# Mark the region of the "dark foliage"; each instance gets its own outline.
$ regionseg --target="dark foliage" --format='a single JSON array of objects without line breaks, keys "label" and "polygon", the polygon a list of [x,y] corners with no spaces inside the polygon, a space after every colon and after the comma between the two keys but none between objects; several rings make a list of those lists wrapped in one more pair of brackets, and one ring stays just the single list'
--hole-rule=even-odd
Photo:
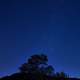
[{"label": "dark foliage", "polygon": [[29,74],[21,73],[17,73],[13,74],[13,75],[2,78],[0,80],[80,80],[80,79],[72,78],[65,78],[53,77],[39,74],[31,74],[27,73]]},{"label": "dark foliage", "polygon": [[33,55],[29,58],[27,63],[21,64],[23,65],[19,68],[20,70],[20,72],[27,73],[36,73],[47,74],[51,74],[54,70],[54,68],[50,65],[47,64],[48,60],[47,56],[43,54],[38,54],[40,55],[37,54],[35,55]]},{"label": "dark foliage", "polygon": [[73,78],[69,78],[69,76],[63,72],[59,72],[55,73],[54,68],[50,65],[47,64],[48,60],[47,56],[43,54],[39,54],[39,56],[37,53],[36,55],[32,55],[28,60],[29,61],[23,64],[19,67],[20,72],[18,73],[16,73],[10,76],[6,76],[0,79],[1,80],[80,80],[80,79]]}]

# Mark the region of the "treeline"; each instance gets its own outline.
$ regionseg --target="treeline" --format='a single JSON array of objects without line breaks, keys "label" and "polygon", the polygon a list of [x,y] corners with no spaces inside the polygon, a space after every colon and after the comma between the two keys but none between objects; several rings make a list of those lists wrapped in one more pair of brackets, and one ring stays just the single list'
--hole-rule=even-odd
[{"label": "treeline", "polygon": [[19,72],[14,74],[10,76],[3,77],[1,80],[76,80],[78,79],[73,79],[69,78],[69,75],[63,72],[55,72],[55,69],[51,66],[53,65],[48,65],[48,57],[44,54],[37,54],[33,55],[23,64],[19,67]]}]

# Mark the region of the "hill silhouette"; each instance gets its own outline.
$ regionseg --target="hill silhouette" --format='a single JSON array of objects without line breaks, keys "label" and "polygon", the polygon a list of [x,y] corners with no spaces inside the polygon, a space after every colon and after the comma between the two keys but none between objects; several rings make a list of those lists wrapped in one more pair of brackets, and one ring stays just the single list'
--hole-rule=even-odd
[{"label": "hill silhouette", "polygon": [[20,71],[17,73],[15,73],[9,76],[6,76],[2,78],[0,78],[0,80],[80,80],[80,79],[74,78],[70,78],[66,73],[62,72],[55,72],[54,68],[50,65],[47,64],[48,60],[47,56],[43,54],[36,54],[34,55],[33,55],[29,58],[27,62],[21,65],[19,68]]}]

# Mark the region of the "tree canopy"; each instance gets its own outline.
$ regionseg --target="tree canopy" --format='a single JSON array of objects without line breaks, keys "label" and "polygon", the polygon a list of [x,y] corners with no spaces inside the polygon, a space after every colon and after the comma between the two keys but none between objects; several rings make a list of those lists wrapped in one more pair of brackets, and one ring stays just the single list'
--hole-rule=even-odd
[{"label": "tree canopy", "polygon": [[21,72],[28,73],[36,73],[36,72],[44,74],[51,74],[54,70],[54,68],[50,65],[47,64],[48,60],[47,56],[43,54],[34,54],[36,55],[32,55],[28,60],[29,61],[21,65],[21,67],[19,68]]},{"label": "tree canopy", "polygon": [[48,65],[47,61],[48,63],[48,57],[44,54],[36,54],[34,55],[33,55],[29,58],[27,62],[21,65],[19,69],[20,69],[20,72],[25,73],[38,73],[46,75],[53,75],[54,76],[55,74],[55,77],[60,77],[58,78],[63,77],[68,77],[64,72],[60,72],[59,74],[59,72],[55,73],[55,71],[53,67],[51,66],[53,65]]}]

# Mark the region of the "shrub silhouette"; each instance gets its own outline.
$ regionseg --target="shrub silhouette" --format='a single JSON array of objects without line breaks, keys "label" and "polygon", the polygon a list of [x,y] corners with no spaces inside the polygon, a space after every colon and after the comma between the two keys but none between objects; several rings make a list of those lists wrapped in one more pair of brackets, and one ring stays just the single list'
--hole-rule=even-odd
[{"label": "shrub silhouette", "polygon": [[56,75],[56,77],[61,78],[69,78],[69,77],[66,73],[62,72],[57,72]]},{"label": "shrub silhouette", "polygon": [[27,63],[22,64],[20,68],[19,67],[20,71],[20,72],[27,73],[39,73],[49,75],[54,71],[54,68],[50,65],[47,64],[48,60],[47,56],[43,54],[35,54],[37,55],[33,55],[29,58]]},{"label": "shrub silhouette", "polygon": [[28,60],[28,61],[23,64],[19,67],[20,72],[14,74],[10,76],[4,77],[1,79],[0,80],[78,80],[80,79],[73,78],[69,78],[69,77],[66,73],[62,72],[56,72],[55,74],[55,71],[53,67],[51,66],[53,65],[49,65],[47,64],[48,60],[48,57],[44,54],[34,54],[36,55],[32,55]]},{"label": "shrub silhouette", "polygon": [[36,55],[32,55],[28,60],[29,61],[21,65],[20,69],[19,67],[21,73],[29,73],[33,74],[36,73],[41,75],[45,75],[54,76],[58,78],[67,78],[70,76],[66,76],[68,75],[63,72],[57,72],[56,74],[54,68],[50,65],[47,64],[48,60],[48,57],[44,54],[34,54]]}]

